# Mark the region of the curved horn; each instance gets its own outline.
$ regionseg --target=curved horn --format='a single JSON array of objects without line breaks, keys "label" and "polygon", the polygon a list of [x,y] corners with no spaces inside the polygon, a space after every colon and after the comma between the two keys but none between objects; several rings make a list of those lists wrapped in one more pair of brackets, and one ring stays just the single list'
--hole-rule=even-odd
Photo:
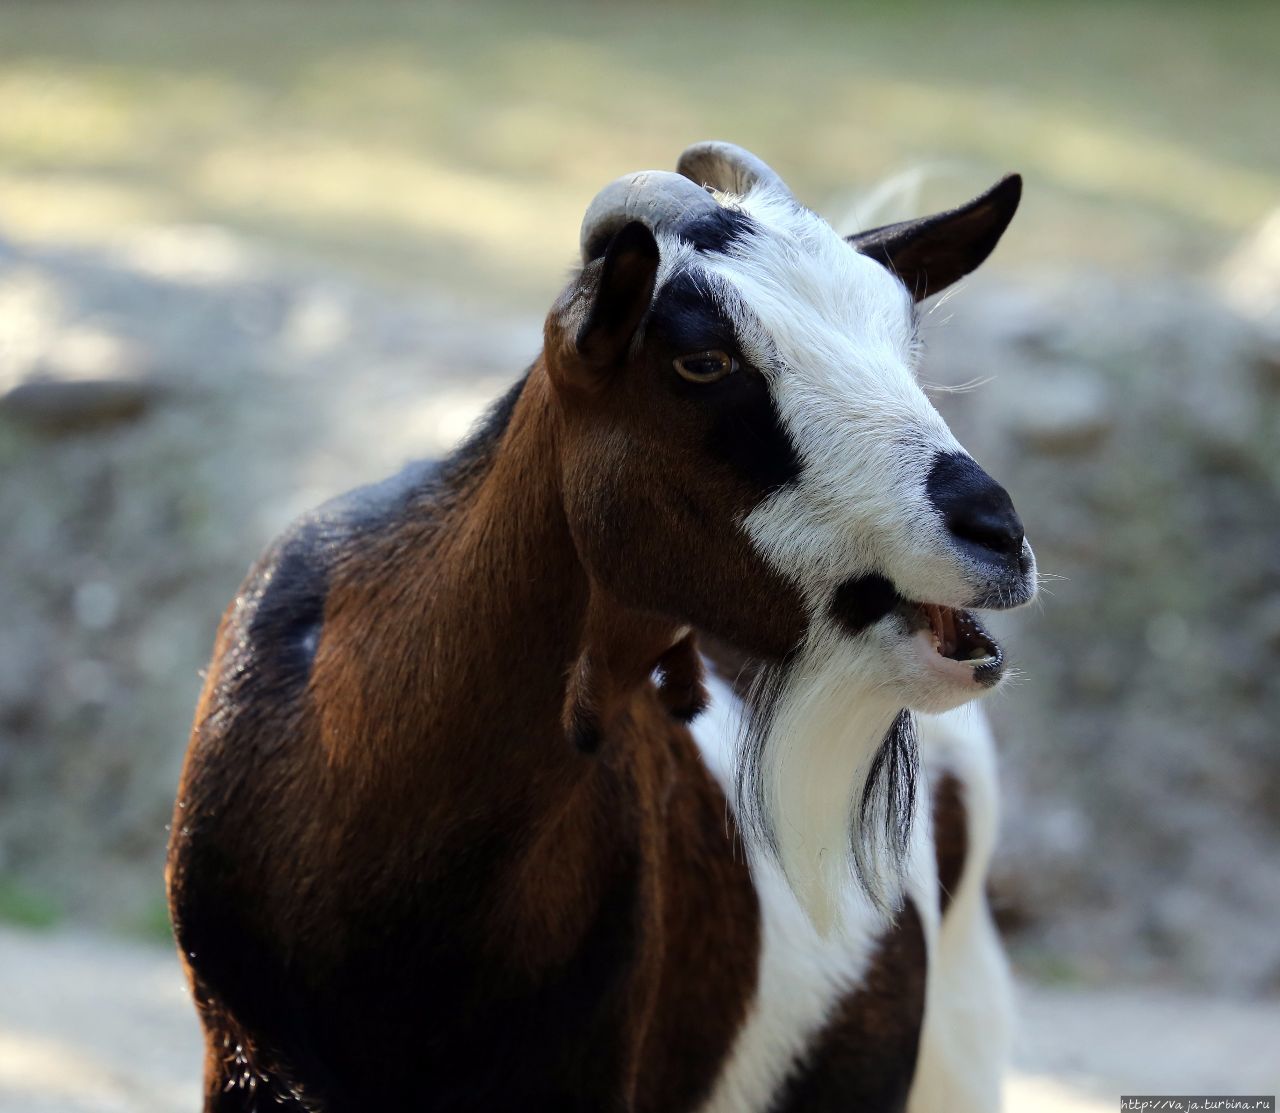
[{"label": "curved horn", "polygon": [[708,185],[719,191],[741,195],[754,188],[763,187],[790,197],[790,191],[777,173],[762,160],[742,147],[724,141],[704,141],[686,148],[677,162],[678,173],[700,185]]},{"label": "curved horn", "polygon": [[686,177],[667,171],[640,171],[615,180],[600,191],[587,209],[581,229],[580,240],[583,262],[589,262],[600,255],[612,236],[629,222],[640,221],[656,233],[659,229],[677,227],[695,216],[717,210],[719,206],[711,195]]}]

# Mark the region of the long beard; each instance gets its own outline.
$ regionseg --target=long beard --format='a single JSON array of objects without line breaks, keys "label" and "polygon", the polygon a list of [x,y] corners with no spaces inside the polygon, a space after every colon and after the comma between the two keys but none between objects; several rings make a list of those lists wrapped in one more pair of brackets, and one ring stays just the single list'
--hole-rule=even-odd
[{"label": "long beard", "polygon": [[771,855],[819,932],[829,934],[841,921],[841,910],[851,897],[860,897],[886,916],[892,915],[900,901],[916,804],[918,757],[914,719],[883,686],[870,677],[859,653],[836,631],[820,629],[812,632],[790,661],[760,673],[750,694],[737,763],[736,805],[745,840],[757,852]]}]

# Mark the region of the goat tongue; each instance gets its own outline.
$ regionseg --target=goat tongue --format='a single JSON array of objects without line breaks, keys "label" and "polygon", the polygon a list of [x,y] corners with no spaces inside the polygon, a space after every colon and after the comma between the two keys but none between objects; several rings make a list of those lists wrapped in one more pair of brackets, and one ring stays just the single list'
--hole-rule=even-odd
[{"label": "goat tongue", "polygon": [[956,649],[954,614],[950,608],[927,603],[923,608],[937,644],[937,650],[941,656],[952,657]]},{"label": "goat tongue", "polygon": [[954,660],[966,662],[984,662],[999,655],[998,648],[973,614],[969,612],[939,605],[926,604],[923,609],[937,644],[937,650],[940,655]]}]

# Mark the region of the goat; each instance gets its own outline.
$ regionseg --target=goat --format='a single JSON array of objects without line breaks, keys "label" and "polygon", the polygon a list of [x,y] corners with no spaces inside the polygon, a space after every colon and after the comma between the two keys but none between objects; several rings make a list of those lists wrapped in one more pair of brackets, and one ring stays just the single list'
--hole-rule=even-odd
[{"label": "goat", "polygon": [[291,528],[256,564],[221,622],[179,789],[167,874],[173,923],[206,1036],[205,1113],[280,1107],[334,1113],[380,1110],[663,1111],[990,1109],[997,1107],[1006,973],[982,892],[995,815],[991,743],[980,718],[958,721],[954,709],[1000,683],[1005,656],[970,609],[1021,606],[1035,594],[1035,561],[1009,497],[962,449],[915,382],[916,304],[973,270],[993,249],[1016,210],[1021,180],[1011,175],[963,208],[841,239],[754,154],[717,141],[688,148],[674,172],[634,173],[606,187],[588,207],[581,232],[582,265],[549,311],[540,356],[454,454],[328,504]]}]

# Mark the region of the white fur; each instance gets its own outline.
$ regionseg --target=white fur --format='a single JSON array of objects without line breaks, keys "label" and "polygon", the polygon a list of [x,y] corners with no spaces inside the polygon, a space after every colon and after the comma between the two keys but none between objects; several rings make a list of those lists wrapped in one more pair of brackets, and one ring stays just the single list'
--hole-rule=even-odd
[{"label": "white fur", "polygon": [[[992,759],[989,734],[979,713],[960,721],[953,715],[922,721],[921,739],[926,773],[941,767],[954,772],[966,786],[970,808],[970,855],[962,884],[940,929],[937,881],[928,807],[921,809],[908,852],[905,892],[920,914],[930,960],[924,1033],[910,1108],[913,1113],[956,1109],[962,1113],[998,1110],[999,1081],[1007,1040],[1008,981],[1001,953],[982,899],[983,874],[994,835],[994,821],[984,809],[993,804]],[[841,887],[839,915],[830,933],[819,933],[770,855],[748,846],[749,863],[762,910],[762,941],[757,988],[746,1022],[701,1113],[747,1113],[768,1109],[791,1070],[804,1059],[843,998],[858,989],[876,944],[888,926],[881,912],[857,888]],[[729,687],[715,678],[710,682],[711,706],[692,728],[706,765],[731,798],[741,707]]]},{"label": "white fur", "polygon": [[[925,487],[937,454],[963,452],[914,379],[916,343],[912,300],[902,283],[876,262],[852,250],[823,220],[778,193],[760,189],[741,198],[720,195],[720,203],[749,213],[757,229],[719,254],[699,255],[673,237],[660,235],[659,287],[683,269],[699,274],[733,319],[743,353],[767,380],[777,412],[802,464],[799,478],[767,496],[740,524],[759,552],[800,591],[809,615],[809,629],[779,693],[751,777],[739,793],[738,704],[723,684],[714,685],[715,708],[693,728],[708,764],[725,786],[738,816],[761,905],[763,941],[758,992],[749,1017],[706,1110],[763,1110],[843,996],[856,988],[877,940],[888,926],[884,910],[908,896],[921,916],[931,958],[922,1056],[912,1109],[995,1109],[1005,1040],[1006,974],[981,890],[994,831],[994,796],[989,735],[926,720],[924,772],[905,860],[898,860],[877,823],[886,813],[873,805],[867,824],[857,815],[873,760],[900,709],[944,712],[976,696],[977,686],[942,677],[901,615],[891,613],[854,636],[829,616],[830,601],[841,583],[868,573],[886,577],[906,599],[962,607],[992,592],[991,573],[960,555]],[[936,867],[929,823],[928,774],[937,762],[961,776],[976,816],[964,879],[945,926],[939,931]],[[1034,567],[1008,599],[1026,601],[1034,591]],[[850,835],[863,841],[861,886]]]},{"label": "white fur", "polygon": [[[703,1107],[704,1113],[747,1113],[768,1108],[774,1095],[824,1026],[840,1000],[857,987],[885,924],[884,916],[859,889],[842,886],[840,914],[834,931],[819,933],[771,856],[748,847],[749,862],[761,909],[761,952],[758,984],[745,1026],[740,1032],[711,1097]],[[709,769],[731,796],[741,709],[732,691],[719,679],[709,682],[712,703],[691,728]],[[927,871],[914,869],[909,888],[918,895],[926,920],[938,902]],[[919,823],[913,836],[912,866],[928,865],[928,823]]]},{"label": "white fur", "polygon": [[[890,910],[898,901],[901,863],[891,857],[879,830],[850,831],[876,754],[902,705],[896,692],[867,682],[867,657],[823,623],[809,638],[791,672],[759,755],[758,780],[748,792],[735,796],[735,804],[748,846],[764,847],[772,840],[777,849],[777,864],[821,935],[838,926],[841,911],[849,907],[851,889],[870,898],[874,907]],[[864,840],[868,869],[859,874],[853,861],[851,834]],[[862,886],[849,884],[854,874],[861,876]]]},{"label": "white fur", "polygon": [[[765,377],[780,419],[801,461],[799,478],[768,495],[740,524],[758,551],[800,590],[810,617],[809,631],[787,682],[758,762],[756,790],[738,800],[746,840],[758,848],[773,843],[784,876],[821,932],[831,929],[848,889],[860,880],[877,904],[893,906],[902,866],[874,823],[863,824],[850,841],[851,819],[886,731],[902,707],[940,712],[976,696],[978,687],[939,675],[900,615],[891,613],[855,637],[840,629],[827,610],[840,584],[866,574],[884,576],[906,599],[962,607],[992,591],[991,572],[960,555],[925,485],[938,454],[963,452],[913,376],[916,347],[912,299],[901,282],[880,264],[850,248],[825,221],[785,196],[768,189],[718,200],[751,215],[756,232],[734,240],[722,254],[701,255],[669,233],[660,237],[659,287],[681,270],[700,275],[733,319],[743,352]],[[1035,588],[1033,570],[1020,588],[1025,600]],[[859,857],[876,868],[857,871]]]},{"label": "white fur", "polygon": [[803,464],[799,481],[778,491],[750,514],[744,527],[762,553],[818,603],[844,579],[869,571],[889,576],[906,596],[961,606],[974,597],[939,515],[925,492],[925,480],[937,454],[963,451],[914,379],[916,350],[912,302],[903,284],[878,263],[852,249],[820,217],[767,195],[744,199],[743,206],[766,231],[708,268],[733,288],[750,314],[739,330],[751,338],[783,424]]},{"label": "white fur", "polygon": [[985,885],[998,825],[997,780],[994,743],[982,710],[972,706],[928,721],[922,736],[923,761],[927,781],[951,772],[963,787],[967,824],[967,851],[961,880],[930,951],[924,1027],[916,1075],[908,1103],[909,1113],[993,1113],[1000,1108],[1002,1078],[1009,1058],[1013,1010],[1012,985],[1008,967],[985,897]]}]

